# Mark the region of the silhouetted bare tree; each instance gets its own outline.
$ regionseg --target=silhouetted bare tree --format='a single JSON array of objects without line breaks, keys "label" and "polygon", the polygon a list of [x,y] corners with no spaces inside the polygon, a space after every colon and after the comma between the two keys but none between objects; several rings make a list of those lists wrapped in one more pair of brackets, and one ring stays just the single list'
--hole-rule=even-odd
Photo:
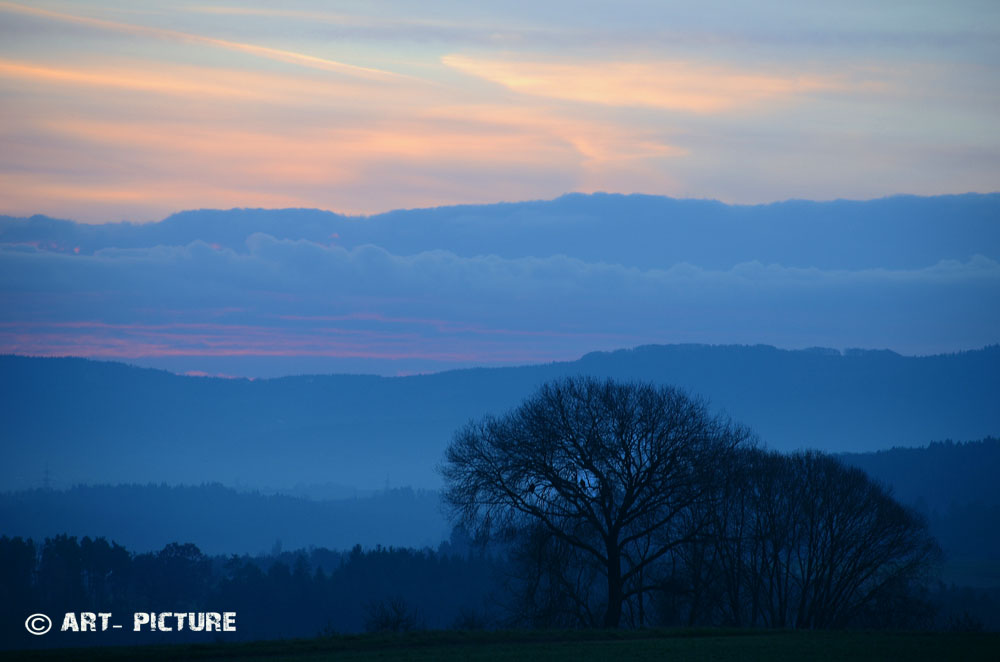
[{"label": "silhouetted bare tree", "polygon": [[515,410],[503,416],[490,416],[467,424],[448,447],[442,472],[446,482],[445,500],[466,525],[481,532],[522,532],[534,526],[559,545],[546,544],[545,536],[530,539],[546,553],[566,556],[567,549],[601,573],[605,589],[599,599],[590,595],[594,582],[586,584],[587,595],[573,589],[577,575],[565,567],[561,576],[550,574],[549,590],[560,584],[566,598],[555,606],[571,606],[583,621],[597,606],[604,627],[619,627],[626,601],[639,597],[638,610],[642,611],[642,596],[655,585],[646,572],[669,551],[699,535],[706,522],[704,506],[718,495],[716,466],[734,449],[749,442],[750,432],[710,413],[704,404],[673,388],[586,378],[572,378],[546,384]]},{"label": "silhouetted bare tree", "polygon": [[790,457],[800,489],[799,518],[802,528],[797,561],[799,570],[798,585],[799,603],[796,612],[796,626],[814,628],[844,627],[849,624],[869,605],[921,576],[939,553],[921,518],[895,501],[888,492],[859,469],[845,466],[833,457],[813,452]]}]

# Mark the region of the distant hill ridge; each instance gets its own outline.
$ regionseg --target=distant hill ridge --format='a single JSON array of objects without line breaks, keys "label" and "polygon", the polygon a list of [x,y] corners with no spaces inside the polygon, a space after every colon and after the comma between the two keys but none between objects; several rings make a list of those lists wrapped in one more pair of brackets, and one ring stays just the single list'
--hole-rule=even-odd
[{"label": "distant hill ridge", "polygon": [[711,407],[753,427],[767,446],[781,450],[816,448],[837,452],[859,452],[948,438],[982,438],[1000,433],[1000,345],[955,354],[911,357],[880,351],[782,350],[767,346],[665,345],[586,355],[578,361],[512,368],[484,368],[396,378],[342,375],[290,377],[258,381],[187,377],[114,363],[65,358],[0,357],[0,389],[4,410],[0,420],[0,490],[41,487],[47,471],[53,485],[136,482],[200,484],[210,482],[253,487],[335,482],[362,488],[380,488],[385,483],[433,488],[440,484],[435,468],[456,429],[470,419],[510,409],[546,380],[578,374],[672,384],[709,399]]},{"label": "distant hill ridge", "polygon": [[932,442],[926,446],[912,447],[899,447],[864,453],[846,453],[839,456],[843,461],[863,469],[872,476],[891,486],[897,498],[906,503],[923,503],[926,509],[943,511],[955,505],[978,502],[1000,506],[1000,481],[996,480],[1000,472],[1000,438],[988,437],[979,441],[957,442],[949,440]]}]

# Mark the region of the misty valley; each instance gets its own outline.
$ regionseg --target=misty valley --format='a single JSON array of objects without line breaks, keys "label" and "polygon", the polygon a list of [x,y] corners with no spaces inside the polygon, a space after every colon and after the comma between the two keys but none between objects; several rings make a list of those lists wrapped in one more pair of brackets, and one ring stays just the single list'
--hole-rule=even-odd
[{"label": "misty valley", "polygon": [[[397,378],[314,377],[256,381],[185,377],[93,361],[4,357],[4,396],[22,403],[3,421],[4,434],[38,438],[11,467],[43,467],[27,484],[0,494],[0,582],[14,599],[3,603],[4,641],[14,648],[37,646],[16,618],[29,604],[31,612],[87,611],[127,615],[161,604],[174,612],[235,612],[234,631],[215,634],[234,641],[370,632],[572,628],[599,626],[607,600],[600,568],[536,521],[479,533],[457,521],[438,488],[411,486],[426,475],[419,465],[376,488],[351,486],[349,475],[377,475],[390,465],[389,455],[352,456],[324,465],[314,476],[338,479],[281,486],[198,483],[198,471],[227,468],[220,429],[239,430],[236,418],[263,414],[302,426],[302,402],[349,401],[307,424],[315,439],[328,441],[344,434],[342,411],[361,417],[351,388],[364,384],[367,399],[398,402],[412,448],[384,452],[442,458],[450,438],[486,412],[501,415],[516,396],[542,385],[574,384],[585,373],[608,375],[608,384],[643,384],[651,373],[711,377],[704,389],[726,399],[725,409],[691,395],[695,413],[709,423],[732,410],[749,412],[747,473],[721,457],[697,461],[724,479],[709,502],[692,501],[650,532],[675,531],[663,555],[642,567],[647,578],[623,604],[619,624],[629,628],[694,626],[899,628],[968,631],[1000,628],[1000,493],[994,477],[1000,462],[1000,441],[985,434],[977,441],[906,445],[897,431],[885,445],[870,439],[853,452],[817,454],[790,447],[775,452],[756,429],[776,430],[802,412],[872,429],[892,430],[900,414],[869,389],[873,374],[878,385],[898,383],[934,403],[936,420],[954,419],[970,433],[995,426],[996,409],[978,407],[984,419],[965,417],[968,399],[997,400],[997,348],[918,360],[885,353],[785,352],[763,347],[664,346],[592,356],[575,363]],[[828,498],[808,495],[825,471],[833,487],[856,481],[871,502],[853,526],[873,526],[872,534],[885,535],[890,519],[866,521],[873,508],[895,507],[910,541],[876,562],[872,576],[848,590],[860,603],[822,602],[801,572],[827,554],[831,563],[851,553],[836,540],[843,523],[828,530],[827,547],[814,547],[805,530],[761,528],[772,517],[819,524],[827,516],[802,509]],[[139,420],[154,416],[174,427],[162,461],[146,467],[160,482],[127,482],[129,455],[106,451],[99,465],[106,474],[103,483],[68,485],[62,475],[95,451],[143,445]],[[143,631],[51,632],[45,645],[137,644],[203,641],[201,631],[152,632]],[[786,390],[794,376],[838,376],[840,399]],[[305,434],[272,449],[258,449],[259,458],[297,456],[314,465],[316,444]],[[580,498],[599,498],[597,474],[577,470],[570,484]],[[112,392],[134,400],[117,414],[99,409]],[[58,434],[70,443],[46,446],[40,437],[53,438],[61,421],[74,422]],[[368,414],[373,426],[387,420],[378,407]],[[758,387],[754,393],[740,384],[753,373]],[[521,490],[539,495],[541,476]],[[32,407],[45,395],[50,415]],[[170,463],[169,457],[220,459]],[[754,545],[775,555],[764,564]],[[437,435],[443,419],[452,436]],[[785,584],[770,574],[785,568]],[[838,523],[848,512],[829,511]],[[861,528],[848,534],[864,541]],[[774,410],[752,405],[771,401]]]}]

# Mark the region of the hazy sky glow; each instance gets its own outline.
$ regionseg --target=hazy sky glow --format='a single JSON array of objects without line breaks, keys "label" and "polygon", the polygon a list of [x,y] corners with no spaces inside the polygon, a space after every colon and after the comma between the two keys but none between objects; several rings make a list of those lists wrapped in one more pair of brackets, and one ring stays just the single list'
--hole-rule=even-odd
[{"label": "hazy sky glow", "polygon": [[932,194],[995,190],[1000,179],[1000,135],[995,126],[1000,100],[1000,5],[994,2],[701,3],[469,2],[291,2],[287,3],[73,2],[0,3],[0,213],[27,215],[41,213],[89,222],[157,220],[181,208],[313,207],[357,214],[455,203],[550,198],[568,191],[641,192],[749,203],[791,198],[866,198],[898,193]]}]

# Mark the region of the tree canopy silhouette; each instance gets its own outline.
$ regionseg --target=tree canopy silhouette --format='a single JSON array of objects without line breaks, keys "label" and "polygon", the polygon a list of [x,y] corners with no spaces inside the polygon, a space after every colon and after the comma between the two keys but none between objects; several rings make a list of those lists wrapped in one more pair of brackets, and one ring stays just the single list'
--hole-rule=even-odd
[{"label": "tree canopy silhouette", "polygon": [[538,527],[589,561],[606,580],[606,591],[599,597],[605,627],[619,627],[625,601],[652,588],[644,577],[644,570],[673,549],[698,535],[702,525],[691,516],[711,509],[693,507],[706,504],[717,496],[715,466],[737,447],[748,444],[751,433],[724,418],[710,415],[705,404],[674,388],[580,377],[547,383],[512,412],[471,422],[458,432],[446,452],[446,461],[441,470],[446,482],[445,500],[464,524],[480,532],[509,533]]}]

